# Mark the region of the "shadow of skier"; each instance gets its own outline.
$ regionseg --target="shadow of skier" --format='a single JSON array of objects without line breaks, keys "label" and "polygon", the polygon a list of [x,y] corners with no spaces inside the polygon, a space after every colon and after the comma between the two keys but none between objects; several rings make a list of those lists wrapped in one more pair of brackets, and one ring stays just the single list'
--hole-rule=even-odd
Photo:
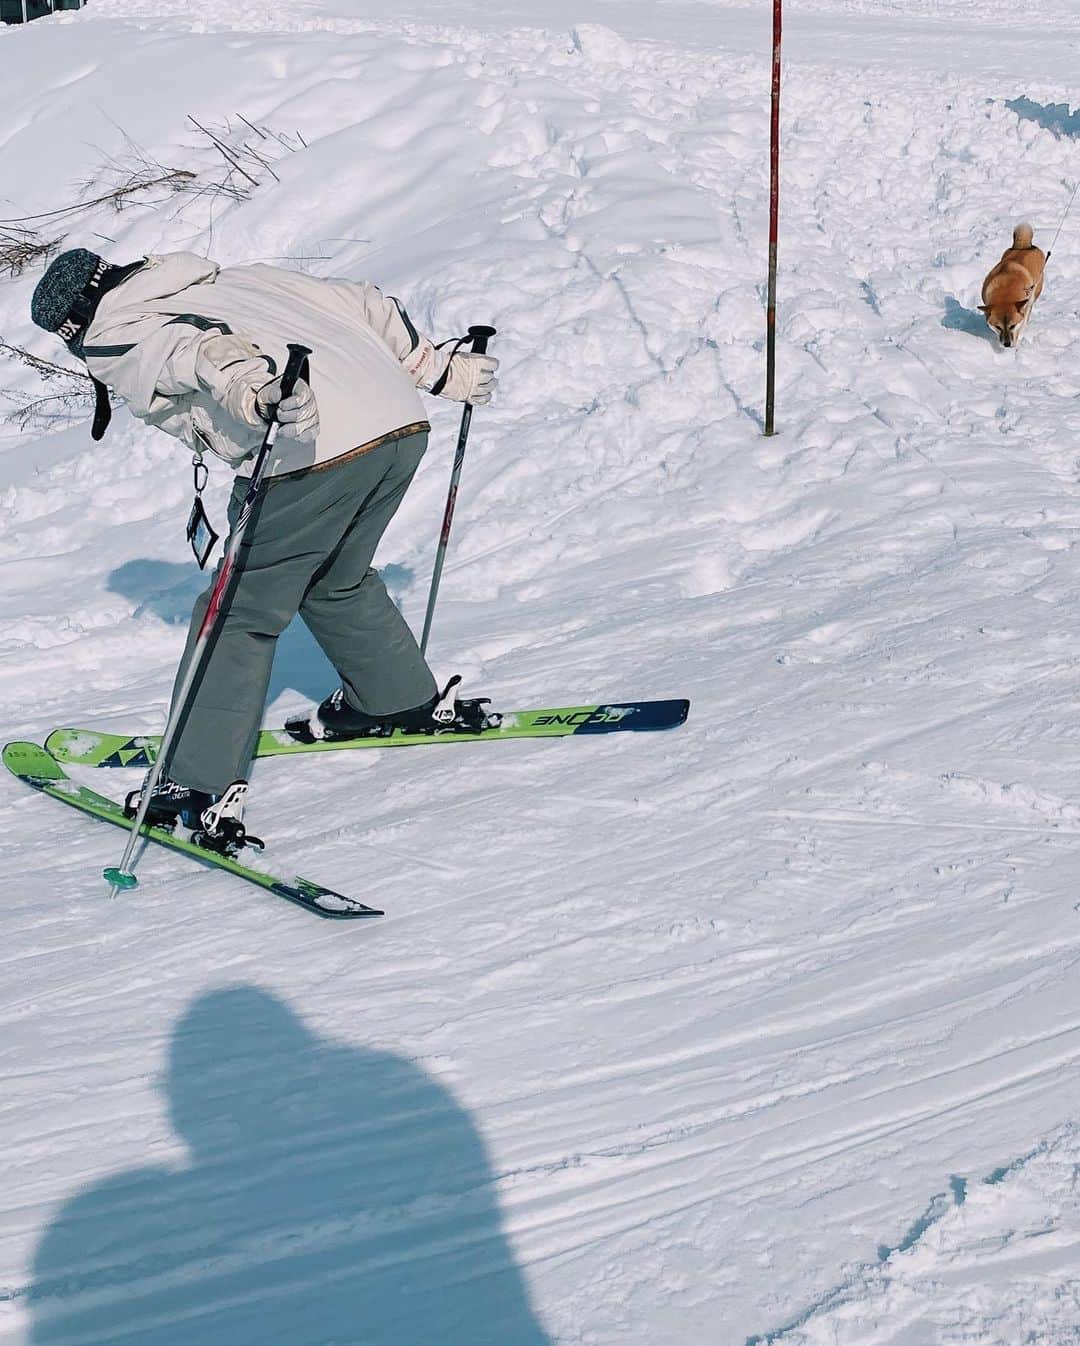
[{"label": "shadow of skier", "polygon": [[165,1086],[173,1125],[190,1149],[186,1166],[134,1168],[80,1194],[62,1210],[39,1246],[31,1299],[35,1346],[347,1346],[549,1346],[501,1228],[485,1149],[468,1116],[447,1092],[410,1062],[386,1052],[335,1045],[310,1034],[284,1004],[255,987],[236,987],[207,994],[194,1002],[174,1031]]},{"label": "shadow of skier", "polygon": [[[134,615],[138,618],[149,611],[168,624],[187,624],[196,600],[207,586],[209,578],[192,563],[176,563],[142,558],[126,562],[108,575],[107,589],[137,604]],[[310,700],[321,701],[339,682],[338,676],[301,619],[296,617],[278,639],[267,697],[268,706],[284,691],[293,690]],[[398,602],[415,577],[407,567],[391,563],[379,569],[392,597]]]}]

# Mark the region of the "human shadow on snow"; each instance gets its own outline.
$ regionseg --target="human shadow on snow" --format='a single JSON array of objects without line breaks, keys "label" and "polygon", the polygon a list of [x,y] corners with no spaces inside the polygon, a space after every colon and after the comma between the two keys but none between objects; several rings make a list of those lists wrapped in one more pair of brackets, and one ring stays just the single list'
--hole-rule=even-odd
[{"label": "human shadow on snow", "polygon": [[[127,562],[113,571],[107,581],[107,590],[136,603],[135,617],[150,612],[169,624],[187,624],[195,601],[210,582],[208,574],[200,571],[194,563],[179,564],[144,558]],[[301,619],[296,618],[278,639],[267,698],[269,705],[284,691],[292,689],[310,700],[321,701],[339,682],[337,675]],[[413,573],[405,567],[391,564],[380,568],[380,573],[392,597],[397,597],[412,581]]]},{"label": "human shadow on snow", "polygon": [[281,1001],[254,986],[238,986],[202,995],[175,1027],[163,1087],[173,1127],[189,1148],[185,1163],[132,1168],[82,1192],[63,1208],[41,1242],[33,1271],[31,1346],[366,1346],[550,1346],[503,1233],[486,1150],[468,1115],[446,1090],[406,1059],[381,1050],[338,1045],[310,1033]]}]

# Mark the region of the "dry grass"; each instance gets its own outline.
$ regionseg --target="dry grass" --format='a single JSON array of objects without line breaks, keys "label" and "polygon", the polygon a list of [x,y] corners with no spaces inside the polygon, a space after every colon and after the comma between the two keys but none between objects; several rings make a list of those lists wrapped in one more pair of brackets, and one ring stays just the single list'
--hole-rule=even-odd
[{"label": "dry grass", "polygon": [[[106,156],[95,174],[77,187],[77,199],[64,206],[37,214],[0,220],[0,275],[15,279],[34,266],[45,263],[65,242],[62,230],[77,222],[90,231],[83,219],[104,206],[117,213],[136,208],[158,209],[175,198],[182,198],[175,215],[200,198],[244,201],[269,179],[279,181],[273,161],[307,146],[299,132],[292,138],[238,115],[220,126],[205,125],[192,116],[189,120],[203,140],[203,157],[213,156],[200,171],[166,165],[147,152],[125,133],[120,153]],[[0,389],[0,400],[10,408],[0,413],[0,420],[17,423],[21,428],[42,427],[84,412],[94,403],[93,385],[87,372],[38,358],[23,348],[0,340],[0,357],[32,370],[48,390],[42,395]]]},{"label": "dry grass", "polygon": [[65,210],[75,212],[86,211],[101,205],[110,206],[117,214],[132,205],[153,208],[178,195],[195,191],[198,187],[198,175],[190,170],[167,166],[146,152],[129,137],[125,135],[123,151],[116,155],[107,155],[93,176],[79,185],[80,201]]},{"label": "dry grass", "polygon": [[43,238],[34,230],[18,228],[0,229],[0,270],[15,278],[21,275],[27,267],[46,261],[60,246],[63,238],[49,239]]},{"label": "dry grass", "polygon": [[260,127],[241,114],[236,114],[236,125],[231,118],[221,125],[205,125],[189,114],[188,120],[222,158],[226,169],[224,178],[216,180],[216,187],[221,193],[244,199],[269,176],[277,182],[281,182],[273,166],[275,160],[304,146],[304,140],[298,135],[295,143],[286,136],[267,126]]},{"label": "dry grass", "polygon": [[40,396],[9,390],[0,391],[0,397],[12,406],[0,416],[3,421],[16,424],[21,429],[42,428],[84,413],[95,404],[95,394],[89,374],[76,368],[66,367],[43,359],[22,348],[0,340],[0,356],[33,370],[42,382],[54,390]]},{"label": "dry grass", "polygon": [[165,165],[125,134],[121,152],[106,156],[96,173],[78,186],[78,199],[52,211],[0,220],[0,270],[17,277],[28,266],[48,258],[63,239],[45,239],[39,233],[45,222],[64,223],[106,205],[118,213],[133,206],[156,208],[178,195],[193,198],[218,196],[245,201],[268,177],[280,181],[273,167],[273,160],[307,145],[298,133],[294,141],[268,127],[260,127],[238,114],[236,126],[231,120],[219,127],[205,125],[190,115],[188,119],[222,160],[223,172],[201,172]]}]

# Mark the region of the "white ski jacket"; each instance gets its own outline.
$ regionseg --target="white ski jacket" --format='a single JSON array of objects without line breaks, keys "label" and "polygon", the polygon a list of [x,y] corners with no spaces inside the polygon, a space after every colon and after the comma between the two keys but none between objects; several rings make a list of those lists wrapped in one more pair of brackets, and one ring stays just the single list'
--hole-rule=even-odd
[{"label": "white ski jacket", "polygon": [[[119,394],[136,417],[178,438],[194,451],[209,451],[240,469],[262,441],[267,426],[254,406],[257,390],[284,370],[290,341],[310,347],[310,383],[318,405],[320,430],[314,444],[277,436],[267,471],[276,476],[317,467],[429,427],[416,388],[435,386],[447,369],[453,347],[440,350],[417,332],[401,305],[369,283],[318,279],[266,265],[220,269],[216,264],[188,253],[147,257],[145,266],[103,297],[85,334],[81,353],[91,374]],[[451,378],[442,391],[454,397],[456,379]]]}]

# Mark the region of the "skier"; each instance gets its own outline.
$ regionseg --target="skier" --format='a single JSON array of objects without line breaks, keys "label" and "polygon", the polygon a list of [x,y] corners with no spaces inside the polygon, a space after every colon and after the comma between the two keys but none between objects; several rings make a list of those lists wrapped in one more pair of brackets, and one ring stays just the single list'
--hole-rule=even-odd
[{"label": "skier", "polygon": [[[414,637],[371,564],[378,542],[396,511],[424,454],[430,429],[417,389],[476,405],[491,401],[498,360],[460,349],[462,341],[436,346],[417,331],[402,305],[370,283],[317,279],[266,265],[226,268],[192,254],[175,252],[116,267],[83,248],[55,258],[34,290],[31,315],[38,327],[57,334],[88,368],[98,397],[92,437],[100,440],[109,422],[108,385],[137,418],[180,439],[194,452],[196,465],[208,451],[238,470],[228,516],[232,527],[248,485],[243,473],[275,415],[279,427],[259,505],[245,537],[237,579],[190,706],[149,806],[149,822],[201,828],[224,848],[245,843],[242,819],[248,766],[254,751],[277,638],[298,611],[341,677],[341,686],[321,703],[311,724],[315,733],[339,737],[434,728],[455,681],[441,695]],[[312,348],[308,371],[283,401],[280,376],[291,340]],[[213,586],[197,600],[176,686],[180,686]],[[476,703],[454,702],[454,717],[475,729]]]}]

